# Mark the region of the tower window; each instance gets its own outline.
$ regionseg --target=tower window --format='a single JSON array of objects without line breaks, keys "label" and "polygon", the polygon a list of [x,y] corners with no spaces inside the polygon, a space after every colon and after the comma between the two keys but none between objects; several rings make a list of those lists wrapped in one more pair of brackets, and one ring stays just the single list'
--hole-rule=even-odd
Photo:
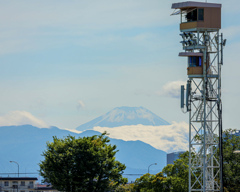
[{"label": "tower window", "polygon": [[191,67],[201,67],[202,65],[202,57],[198,56],[189,56],[188,59],[188,66]]},{"label": "tower window", "polygon": [[204,9],[203,8],[199,8],[198,11],[198,19],[199,21],[203,21],[204,19]]},{"label": "tower window", "polygon": [[197,21],[197,9],[195,9],[191,11],[186,14],[186,18],[187,22],[196,21]]},{"label": "tower window", "polygon": [[204,9],[202,8],[194,8],[192,9],[187,9],[182,11],[181,13],[182,17],[181,15],[181,21],[182,23],[187,22],[202,21],[204,21]]}]

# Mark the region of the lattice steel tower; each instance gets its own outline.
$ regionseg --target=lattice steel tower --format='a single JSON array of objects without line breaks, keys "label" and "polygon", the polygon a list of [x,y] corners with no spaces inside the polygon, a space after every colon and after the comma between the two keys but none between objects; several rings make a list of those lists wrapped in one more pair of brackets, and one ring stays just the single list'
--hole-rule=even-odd
[{"label": "lattice steel tower", "polygon": [[179,56],[187,57],[188,61],[187,73],[188,79],[186,87],[181,86],[181,107],[183,111],[189,113],[189,191],[215,192],[223,190],[222,168],[222,114],[221,91],[221,69],[223,62],[223,48],[227,40],[223,40],[223,35],[219,33],[221,26],[221,4],[208,3],[187,1],[187,2],[176,3],[172,4],[172,9],[175,9],[172,15],[181,15],[180,29],[182,38],[182,44],[184,52],[179,53]]}]

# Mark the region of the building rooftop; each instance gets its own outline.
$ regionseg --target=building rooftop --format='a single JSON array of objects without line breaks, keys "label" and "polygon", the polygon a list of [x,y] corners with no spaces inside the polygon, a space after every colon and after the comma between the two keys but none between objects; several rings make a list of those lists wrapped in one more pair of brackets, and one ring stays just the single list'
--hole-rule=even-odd
[{"label": "building rooftop", "polygon": [[0,180],[9,180],[20,181],[27,180],[25,181],[29,180],[33,180],[31,181],[35,180],[39,180],[35,177],[0,177]]},{"label": "building rooftop", "polygon": [[172,5],[172,9],[182,9],[196,7],[209,7],[216,8],[220,8],[223,6],[220,4],[211,3],[199,2],[191,1],[187,1],[185,2],[173,3]]},{"label": "building rooftop", "polygon": [[187,151],[178,151],[169,153],[167,154],[174,154],[185,153]]}]

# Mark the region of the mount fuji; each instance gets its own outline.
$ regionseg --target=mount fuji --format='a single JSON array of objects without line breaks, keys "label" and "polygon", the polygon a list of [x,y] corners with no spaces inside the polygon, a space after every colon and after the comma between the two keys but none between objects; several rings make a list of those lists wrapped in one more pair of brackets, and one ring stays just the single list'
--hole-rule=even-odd
[{"label": "mount fuji", "polygon": [[168,122],[158,116],[147,109],[143,107],[118,107],[111,110],[111,111],[84,124],[83,124],[75,129],[79,131],[90,130],[97,126],[102,127],[107,127],[111,128],[116,127],[127,125],[138,125],[138,124],[155,126],[166,125],[170,125]]}]

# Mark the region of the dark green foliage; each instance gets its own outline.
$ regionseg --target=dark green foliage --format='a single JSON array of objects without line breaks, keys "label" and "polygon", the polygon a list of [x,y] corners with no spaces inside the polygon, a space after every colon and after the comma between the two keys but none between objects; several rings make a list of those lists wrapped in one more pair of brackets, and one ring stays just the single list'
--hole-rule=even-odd
[{"label": "dark green foliage", "polygon": [[163,173],[167,176],[166,178],[169,190],[169,191],[176,192],[187,192],[188,190],[188,180],[189,182],[188,175],[188,171],[189,153],[188,151],[180,155],[180,158],[175,161],[174,160],[174,164],[168,164],[165,168],[164,166]]},{"label": "dark green foliage", "polygon": [[174,164],[170,164],[164,167],[162,171],[155,175],[148,174],[148,173],[142,176],[135,181],[134,189],[138,192],[187,192],[188,190],[188,158],[189,152],[184,152],[186,153],[181,154],[179,159],[175,161],[174,160]]},{"label": "dark green foliage", "polygon": [[164,177],[162,172],[157,173],[159,174],[153,175],[152,175],[148,173],[144,175],[137,179],[136,179],[135,183],[134,188],[136,192],[169,192],[169,188],[168,187],[169,185],[167,180],[166,177]]},{"label": "dark green foliage", "polygon": [[237,131],[235,130],[229,129],[225,131],[224,130],[223,143],[223,176],[225,191],[234,192],[240,192],[240,154],[238,153],[234,153],[235,150],[240,150],[240,136],[237,136],[233,134]]},{"label": "dark green foliage", "polygon": [[118,186],[118,187],[111,191],[112,192],[135,192],[134,188],[134,184],[132,183],[130,184],[122,184]]},{"label": "dark green foliage", "polygon": [[[77,138],[71,136],[61,139],[53,137],[53,142],[47,142],[47,149],[43,152],[44,160],[40,164],[40,174],[43,176],[45,181],[51,183],[54,187],[60,191],[73,192],[103,192],[115,187],[122,183],[127,183],[126,179],[121,176],[126,166],[115,160],[116,146],[108,144],[110,141],[108,137],[106,137],[104,132],[102,135],[89,137]],[[110,185],[113,181],[115,185]]]},{"label": "dark green foliage", "polygon": [[[163,168],[162,172],[155,175],[146,174],[135,181],[134,189],[138,192],[179,192],[188,192],[189,172],[188,166],[189,160],[189,153],[188,151],[182,154],[181,154],[179,159],[173,162],[175,164],[169,164]],[[235,130],[229,129],[224,131],[223,135],[223,172],[224,186],[225,192],[240,192],[240,153],[235,153],[233,152],[240,149],[240,137],[233,134],[237,131]],[[199,183],[194,181],[196,178],[191,174],[191,181],[194,186],[198,188]],[[195,172],[195,176],[199,176],[200,172]],[[195,139],[201,139],[200,137]],[[191,155],[194,157],[194,154]]]}]

